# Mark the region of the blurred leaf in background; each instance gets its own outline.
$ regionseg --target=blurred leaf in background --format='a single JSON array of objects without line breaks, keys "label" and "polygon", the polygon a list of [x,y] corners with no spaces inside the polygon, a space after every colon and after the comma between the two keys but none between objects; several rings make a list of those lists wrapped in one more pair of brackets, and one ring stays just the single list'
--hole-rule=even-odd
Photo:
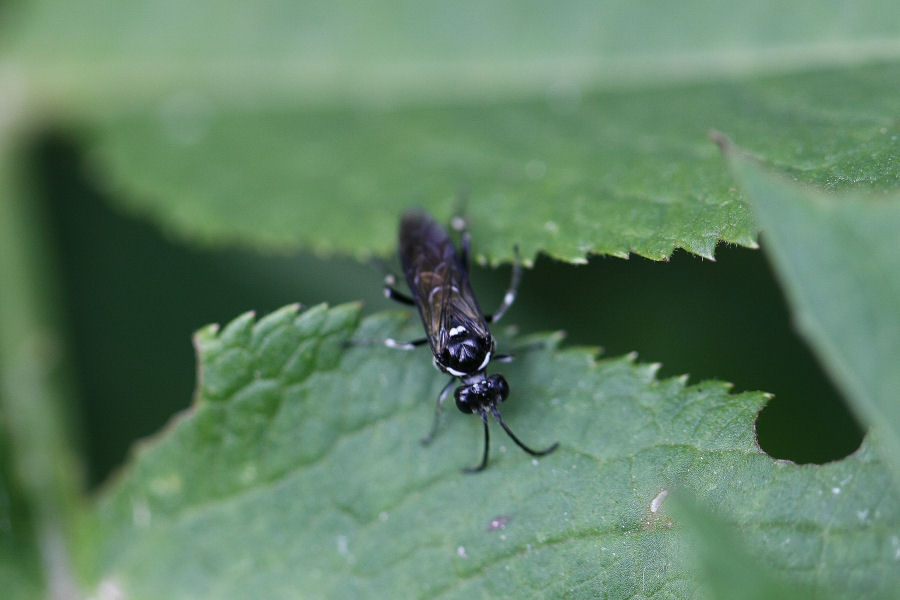
[{"label": "blurred leaf in background", "polygon": [[741,7],[703,2],[673,6],[570,2],[548,6],[541,2],[495,4],[386,3],[376,13],[354,3],[270,1],[253,7],[221,10],[219,3],[170,4],[25,2],[11,6],[8,59],[23,79],[34,111],[53,110],[65,97],[65,111],[91,123],[85,142],[104,184],[115,191],[115,200],[164,224],[171,231],[207,243],[233,242],[254,247],[385,254],[392,248],[396,215],[411,204],[421,204],[446,219],[458,194],[469,195],[474,234],[485,241],[480,253],[492,261],[510,257],[512,241],[519,241],[527,259],[539,251],[574,261],[592,252],[624,256],[631,252],[662,260],[679,246],[709,258],[718,240],[754,245],[754,224],[704,133],[717,127],[771,162],[837,188],[851,183],[884,190],[897,184],[897,172],[890,169],[891,141],[882,131],[896,118],[898,73],[890,62],[872,66],[865,62],[893,56],[900,19],[889,0],[850,5],[835,0],[827,5],[799,2]]}]

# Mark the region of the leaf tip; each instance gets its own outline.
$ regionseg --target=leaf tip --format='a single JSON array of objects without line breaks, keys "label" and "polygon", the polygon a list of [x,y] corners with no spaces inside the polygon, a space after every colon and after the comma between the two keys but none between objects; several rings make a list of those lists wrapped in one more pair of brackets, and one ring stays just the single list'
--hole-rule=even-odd
[{"label": "leaf tip", "polygon": [[218,334],[221,328],[220,324],[216,323],[211,323],[195,331],[192,337],[193,344],[195,349],[205,341],[215,338]]}]

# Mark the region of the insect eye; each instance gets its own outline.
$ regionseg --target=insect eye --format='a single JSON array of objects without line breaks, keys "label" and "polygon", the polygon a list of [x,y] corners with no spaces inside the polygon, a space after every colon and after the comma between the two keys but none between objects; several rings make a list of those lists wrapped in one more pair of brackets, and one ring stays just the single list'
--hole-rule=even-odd
[{"label": "insect eye", "polygon": [[471,388],[469,387],[460,386],[455,391],[455,402],[458,409],[464,413],[472,413],[473,409],[470,405],[470,397]]},{"label": "insect eye", "polygon": [[505,379],[499,374],[494,374],[488,378],[489,383],[494,390],[496,391],[500,398],[500,401],[504,401],[509,395],[509,387]]}]

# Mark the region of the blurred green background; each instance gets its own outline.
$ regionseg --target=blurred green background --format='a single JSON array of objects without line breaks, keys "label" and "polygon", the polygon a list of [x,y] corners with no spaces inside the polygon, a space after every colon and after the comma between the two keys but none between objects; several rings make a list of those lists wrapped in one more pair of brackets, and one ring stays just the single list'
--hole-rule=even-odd
[{"label": "blurred green background", "polygon": [[[132,443],[159,430],[172,415],[190,405],[196,371],[190,334],[207,323],[228,321],[247,309],[263,314],[291,302],[335,304],[362,299],[366,313],[399,308],[381,295],[382,267],[341,257],[318,257],[308,254],[265,256],[242,250],[211,251],[193,248],[165,236],[152,224],[117,212],[91,180],[76,146],[61,135],[44,135],[32,145],[35,181],[44,183],[37,195],[45,204],[64,291],[65,322],[76,369],[77,395],[82,404],[76,416],[91,485],[99,484],[124,459]],[[691,382],[712,378],[733,382],[735,391],[764,390],[776,395],[758,419],[757,430],[761,447],[773,456],[801,462],[828,462],[856,450],[863,435],[832,385],[792,327],[782,294],[762,252],[720,245],[715,263],[679,251],[669,263],[595,256],[587,265],[575,266],[541,257],[525,275],[518,299],[503,325],[516,324],[522,332],[565,329],[568,345],[598,345],[608,357],[636,350],[642,362],[661,362],[660,378],[688,374]],[[508,282],[508,268],[492,270],[475,267],[471,279],[484,307],[499,301]]]}]

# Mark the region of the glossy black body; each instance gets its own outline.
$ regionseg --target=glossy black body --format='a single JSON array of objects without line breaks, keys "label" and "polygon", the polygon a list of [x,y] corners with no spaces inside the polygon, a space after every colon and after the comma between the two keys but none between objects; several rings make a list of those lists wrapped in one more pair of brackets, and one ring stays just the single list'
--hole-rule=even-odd
[{"label": "glossy black body", "polygon": [[422,320],[436,366],[441,370],[457,377],[472,375],[484,369],[494,349],[494,343],[485,317],[471,288],[468,275],[468,268],[454,246],[446,230],[424,212],[414,211],[403,216],[399,234],[399,253],[406,280]]},{"label": "glossy black body", "polygon": [[[425,328],[426,338],[438,369],[461,381],[454,394],[457,407],[463,412],[479,415],[484,424],[485,444],[482,461],[478,466],[466,471],[480,471],[487,465],[489,446],[488,414],[493,416],[517,445],[532,455],[544,455],[555,449],[557,444],[538,452],[523,444],[502,420],[498,407],[509,395],[509,386],[501,374],[486,375],[486,369],[494,355],[495,344],[489,328],[492,317],[484,314],[475,297],[468,277],[469,261],[468,236],[463,234],[462,251],[458,252],[446,230],[424,211],[415,210],[406,213],[401,220],[399,235],[399,254],[405,277],[411,293],[410,299],[417,308]],[[497,314],[502,314],[512,301],[518,279],[518,263],[514,268],[513,284]],[[438,400],[438,413],[449,387],[449,383]],[[389,288],[389,295],[403,301],[402,295]]]}]

